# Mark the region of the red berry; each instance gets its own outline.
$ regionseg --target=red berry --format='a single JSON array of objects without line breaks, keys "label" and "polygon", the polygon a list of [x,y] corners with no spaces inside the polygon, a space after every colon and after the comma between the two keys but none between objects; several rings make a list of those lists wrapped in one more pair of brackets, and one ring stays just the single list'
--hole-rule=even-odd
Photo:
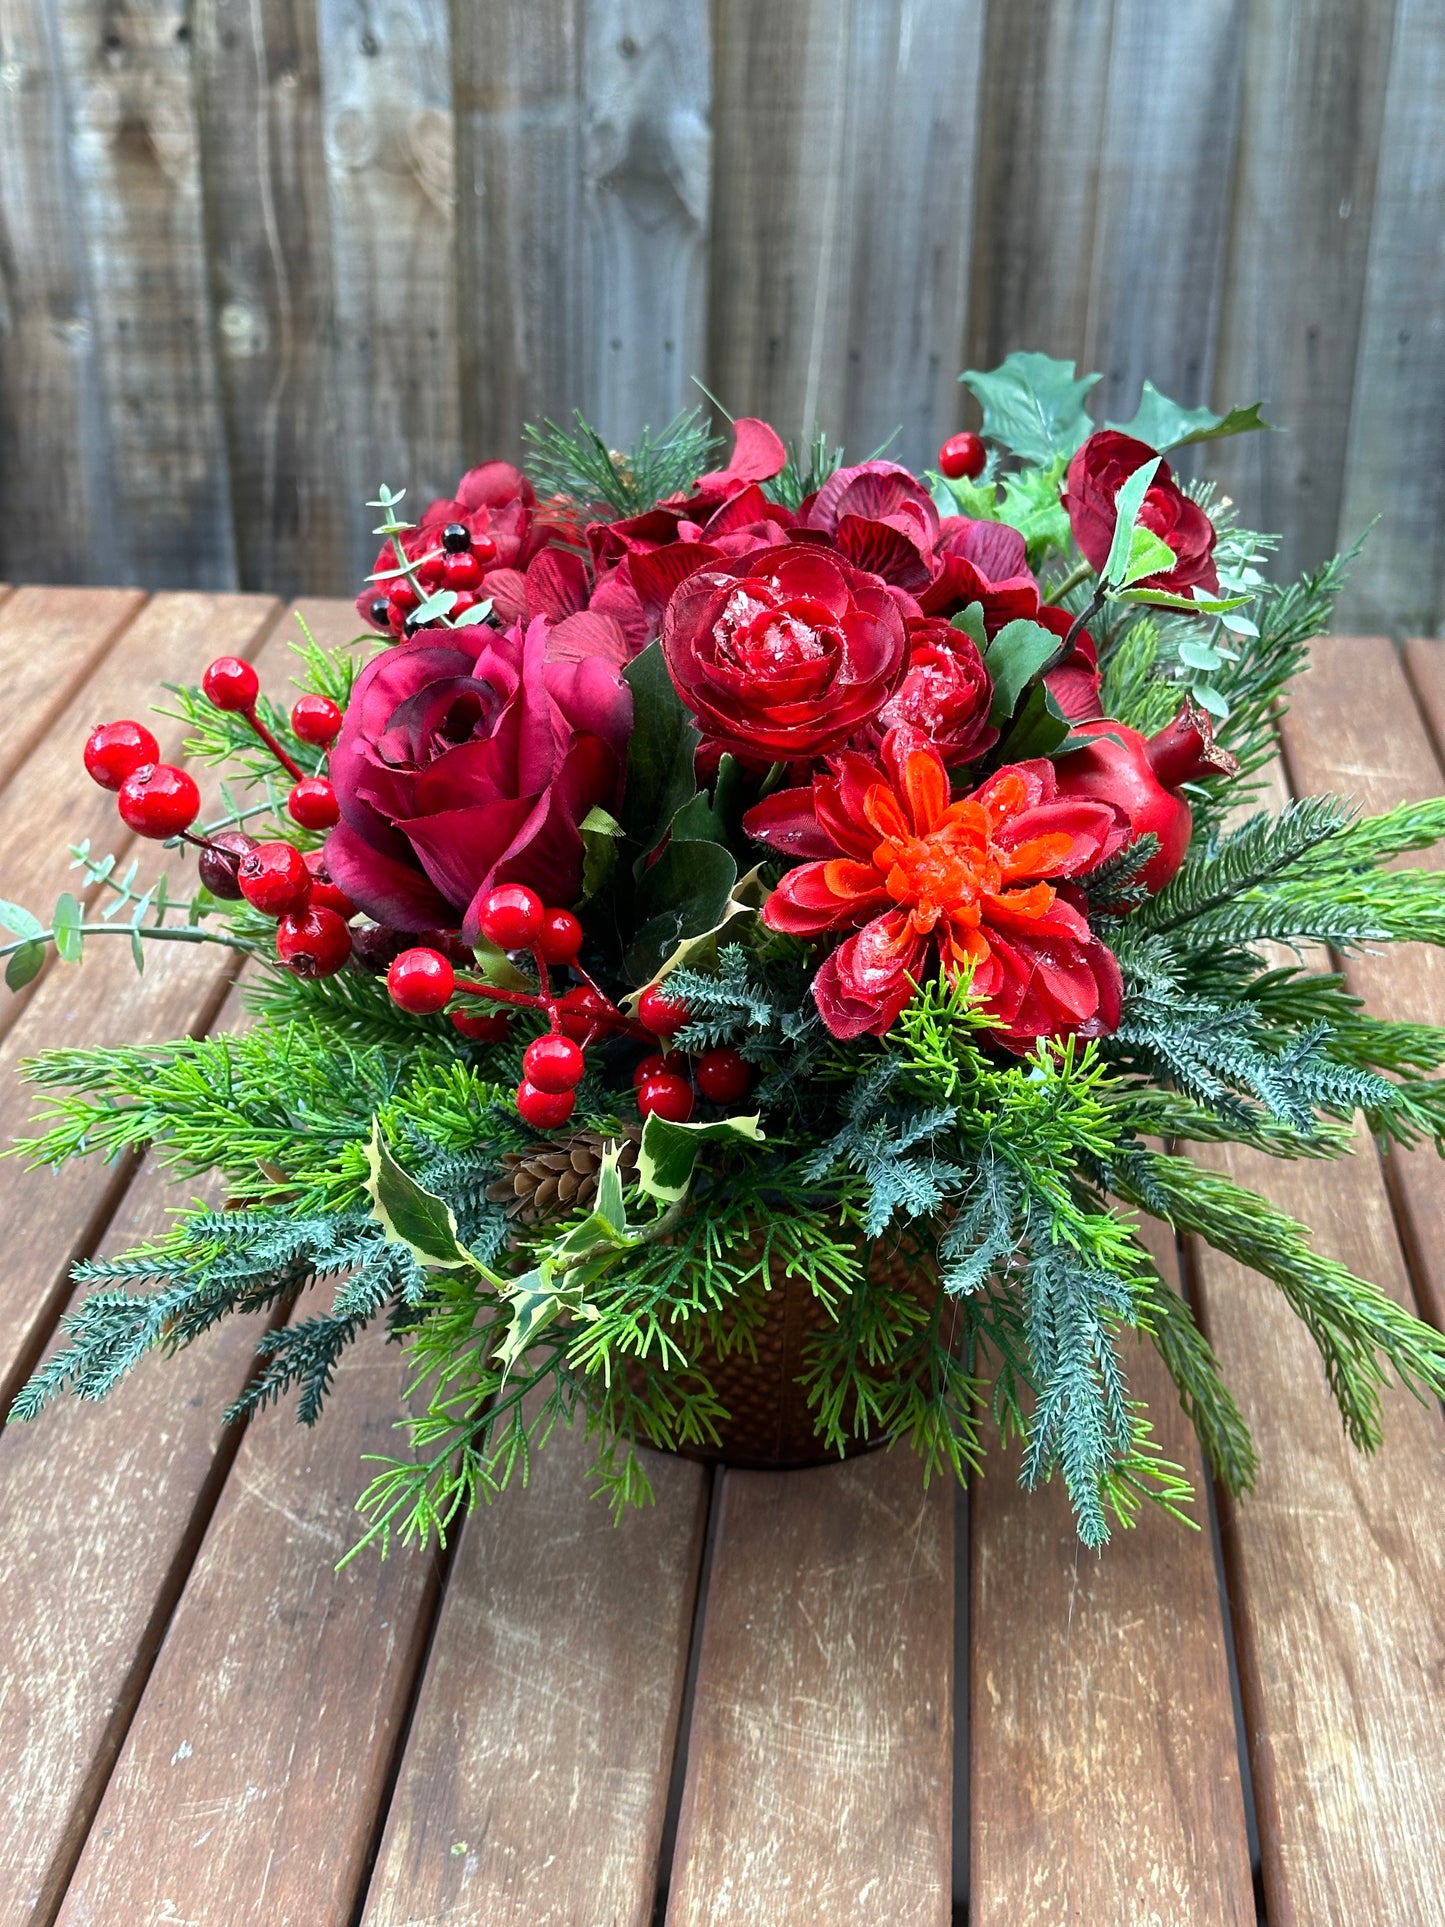
[{"label": "red berry", "polygon": [[441,561],[441,577],[444,586],[456,591],[468,591],[474,589],[482,578],[482,565],[473,552],[449,553]]},{"label": "red berry", "polygon": [[333,975],[344,966],[351,954],[351,937],[346,922],[335,910],[316,904],[315,893],[303,907],[284,916],[278,924],[276,943],[277,954],[281,961],[298,976],[310,979]]},{"label": "red berry", "polygon": [[655,1113],[670,1122],[683,1123],[691,1117],[694,1103],[692,1088],[683,1077],[667,1072],[658,1072],[643,1081],[636,1092],[639,1111],[644,1118]]},{"label": "red berry", "polygon": [[387,988],[394,1002],[402,1009],[413,1015],[429,1015],[441,1010],[452,996],[455,986],[455,972],[450,962],[437,951],[423,947],[415,947],[402,952],[391,964],[387,973]]},{"label": "red berry", "polygon": [[722,1104],[731,1103],[743,1097],[751,1086],[753,1075],[752,1068],[736,1049],[728,1047],[719,1047],[706,1051],[698,1061],[695,1071],[697,1086],[703,1097],[711,1102]]},{"label": "red berry", "polygon": [[196,784],[187,772],[169,765],[145,763],[139,766],[122,783],[118,796],[119,814],[130,829],[145,837],[160,840],[168,839],[189,828],[200,811],[200,796]]},{"label": "red berry", "polygon": [[632,1081],[635,1088],[639,1088],[646,1079],[663,1072],[681,1075],[685,1073],[687,1060],[680,1052],[653,1053],[643,1058],[634,1069]]},{"label": "red berry", "polygon": [[451,1022],[460,1034],[472,1041],[497,1044],[505,1042],[510,1030],[510,1016],[504,1011],[490,1012],[480,1009],[474,1010],[462,1008],[450,1013]]},{"label": "red berry", "polygon": [[536,1130],[548,1130],[557,1128],[571,1117],[576,1102],[575,1091],[547,1092],[524,1080],[518,1087],[516,1098],[518,1112],[524,1122]]},{"label": "red berry", "polygon": [[212,662],[205,672],[202,685],[205,694],[213,706],[223,711],[245,712],[254,706],[259,690],[259,677],[252,665],[234,656],[224,656]]},{"label": "red berry", "polygon": [[472,537],[471,552],[484,567],[495,561],[498,554],[498,546],[495,539],[485,532]]},{"label": "red berry", "polygon": [[524,949],[536,940],[542,928],[544,911],[541,900],[534,891],[522,884],[503,884],[492,890],[483,904],[479,921],[481,933],[489,942],[506,951]]},{"label": "red berry", "polygon": [[198,857],[198,872],[201,883],[215,897],[230,901],[240,900],[242,894],[237,874],[240,858],[257,846],[254,839],[241,830],[227,830],[210,837]]},{"label": "red berry", "polygon": [[314,850],[306,853],[304,859],[312,880],[308,901],[312,906],[332,909],[346,921],[357,914],[357,905],[334,882],[326,866],[324,850]]},{"label": "red berry", "polygon": [[682,1000],[670,998],[654,984],[643,991],[639,999],[638,1014],[643,1025],[658,1036],[667,1037],[676,1033],[690,1021],[691,1012]]},{"label": "red berry", "polygon": [[303,828],[317,831],[330,828],[339,820],[339,806],[332,784],[325,779],[318,777],[306,777],[297,782],[290,792],[287,806],[289,815]]},{"label": "red berry", "polygon": [[293,845],[278,840],[259,844],[242,856],[238,864],[237,877],[242,895],[255,908],[264,914],[278,918],[301,905],[309,894],[312,879],[301,852]]},{"label": "red berry", "polygon": [[544,912],[543,922],[536,944],[544,960],[550,965],[569,964],[575,959],[581,947],[583,932],[578,919],[566,909],[549,909]]},{"label": "red berry", "polygon": [[400,622],[414,609],[419,605],[420,598],[408,580],[403,579],[393,583],[388,593],[394,616]]},{"label": "red berry", "polygon": [[334,701],[318,693],[305,693],[297,700],[291,711],[291,726],[296,736],[303,741],[321,747],[329,746],[339,732],[343,721],[342,711]]},{"label": "red berry", "polygon": [[584,1053],[578,1043],[565,1035],[548,1034],[535,1039],[528,1045],[523,1058],[524,1077],[539,1090],[552,1093],[573,1090],[580,1083],[585,1071]]},{"label": "red berry", "polygon": [[117,792],[128,776],[144,764],[156,764],[159,760],[159,746],[153,733],[142,724],[129,720],[121,720],[96,727],[87,739],[83,754],[86,771],[99,786]]},{"label": "red berry", "polygon": [[942,474],[951,479],[967,478],[976,480],[983,472],[988,457],[982,438],[970,431],[963,431],[948,438],[938,451],[938,464]]},{"label": "red berry", "polygon": [[579,986],[568,991],[558,1000],[561,1027],[564,1034],[580,1042],[586,1042],[598,1027],[593,1017],[587,1013],[604,1012],[609,1008],[605,1000],[589,986]]},{"label": "red berry", "polygon": [[454,624],[470,609],[476,606],[479,598],[473,591],[462,591],[457,594],[450,616]]}]

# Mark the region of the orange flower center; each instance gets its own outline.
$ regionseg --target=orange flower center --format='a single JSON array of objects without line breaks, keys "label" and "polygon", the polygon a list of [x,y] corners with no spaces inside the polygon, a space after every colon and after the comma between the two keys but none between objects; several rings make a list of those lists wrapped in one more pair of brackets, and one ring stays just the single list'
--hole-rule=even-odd
[{"label": "orange flower center", "polygon": [[896,903],[908,907],[915,930],[926,935],[940,920],[975,928],[980,920],[983,897],[996,892],[1002,881],[1002,865],[989,840],[987,819],[979,806],[962,802],[949,807],[934,828],[924,834],[886,840],[874,853],[874,863],[886,878],[886,887]]}]

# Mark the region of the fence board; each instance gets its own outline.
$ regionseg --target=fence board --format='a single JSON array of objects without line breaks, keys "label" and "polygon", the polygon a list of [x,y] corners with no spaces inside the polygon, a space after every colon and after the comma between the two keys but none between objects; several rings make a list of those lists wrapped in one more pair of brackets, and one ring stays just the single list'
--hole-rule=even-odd
[{"label": "fence board", "polygon": [[1333,552],[1340,520],[1343,470],[1395,0],[1299,0],[1289,7],[1251,0],[1234,192],[1215,385],[1220,400],[1267,401],[1267,416],[1287,432],[1242,436],[1212,448],[1207,466],[1238,503],[1245,526],[1285,532],[1277,567],[1288,577]]},{"label": "fence board", "polygon": [[93,325],[115,470],[110,507],[123,564],[118,573],[153,585],[225,588],[238,580],[205,260],[186,0],[137,0],[101,11],[89,0],[53,0],[69,106],[73,201],[66,214],[81,236],[93,303]]},{"label": "fence board", "polygon": [[334,472],[338,405],[330,266],[330,221],[324,156],[315,0],[220,0],[195,10],[197,103],[210,275],[218,326],[219,363],[241,577],[280,593],[339,593],[353,586],[347,560],[350,533],[361,523],[361,502],[347,499]]},{"label": "fence board", "polygon": [[890,451],[921,465],[959,414],[956,388],[970,233],[982,10],[979,4],[830,4],[820,0],[781,9],[765,0],[721,0],[717,10],[717,145],[713,232],[710,382],[730,412],[767,414],[786,436],[823,426],[858,458],[902,427]]},{"label": "fence board", "polygon": [[345,568],[358,585],[377,554],[373,516],[363,508],[381,482],[407,487],[407,507],[414,511],[454,486],[460,467],[456,309],[454,140],[446,0],[316,0],[332,237],[340,422],[333,477],[349,533]]},{"label": "fence board", "polygon": [[1356,361],[1338,540],[1350,543],[1376,515],[1381,518],[1353,569],[1336,618],[1342,626],[1437,632],[1445,615],[1445,548],[1439,538],[1445,518],[1445,220],[1445,138],[1440,105],[1445,96],[1445,7],[1440,0],[1399,0],[1370,237],[1365,302]]}]

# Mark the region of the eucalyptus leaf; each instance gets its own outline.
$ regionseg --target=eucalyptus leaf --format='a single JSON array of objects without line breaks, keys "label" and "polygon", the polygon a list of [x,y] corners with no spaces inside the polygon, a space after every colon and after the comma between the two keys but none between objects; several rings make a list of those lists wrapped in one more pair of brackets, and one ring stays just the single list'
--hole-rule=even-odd
[{"label": "eucalyptus leaf", "polygon": [[436,591],[422,601],[411,613],[410,621],[418,628],[440,617],[449,616],[457,600],[457,592],[444,588]]},{"label": "eucalyptus leaf", "polygon": [[1029,462],[1046,463],[1055,457],[1071,455],[1087,438],[1093,427],[1083,407],[1084,398],[1101,378],[1097,373],[1075,378],[1075,363],[1032,352],[1014,352],[994,371],[966,370],[959,378],[982,404],[984,436]]},{"label": "eucalyptus leaf", "polygon": [[38,937],[43,934],[44,926],[34,914],[20,905],[0,898],[0,924],[18,938]]},{"label": "eucalyptus leaf", "polygon": [[1190,409],[1161,394],[1150,381],[1144,380],[1139,408],[1131,421],[1124,423],[1111,422],[1106,425],[1145,443],[1162,453],[1178,447],[1246,432],[1274,428],[1261,417],[1262,403],[1233,408],[1221,416],[1204,407]]},{"label": "eucalyptus leaf", "polygon": [[57,899],[53,916],[53,936],[58,955],[64,962],[75,963],[81,961],[83,946],[81,931],[81,907],[73,895],[67,891]]},{"label": "eucalyptus leaf", "polygon": [[737,1140],[758,1143],[764,1139],[759,1116],[735,1117],[702,1124],[676,1124],[653,1113],[645,1121],[637,1164],[637,1188],[665,1205],[675,1204],[683,1198],[689,1188],[701,1146],[707,1142]]},{"label": "eucalyptus leaf", "polygon": [[43,966],[46,952],[45,942],[32,938],[11,954],[6,964],[5,981],[10,991],[18,991],[34,979]]},{"label": "eucalyptus leaf", "polygon": [[458,628],[472,626],[485,622],[491,615],[493,608],[493,601],[488,598],[473,605],[452,620],[451,627]]},{"label": "eucalyptus leaf", "polygon": [[1037,622],[1027,619],[1017,619],[1005,625],[988,646],[983,660],[994,685],[990,720],[996,727],[1013,715],[1023,691],[1059,650],[1060,638]]},{"label": "eucalyptus leaf", "polygon": [[389,1241],[405,1245],[422,1266],[432,1269],[480,1268],[460,1241],[455,1215],[444,1200],[424,1187],[400,1166],[383,1140],[379,1120],[374,1120],[367,1151],[369,1174],[365,1187],[373,1202],[373,1213]]}]

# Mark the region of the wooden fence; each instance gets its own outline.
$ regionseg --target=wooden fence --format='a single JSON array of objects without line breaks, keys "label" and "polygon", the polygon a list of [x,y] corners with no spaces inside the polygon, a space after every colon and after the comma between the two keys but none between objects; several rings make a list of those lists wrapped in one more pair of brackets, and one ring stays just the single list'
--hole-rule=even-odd
[{"label": "wooden fence", "polygon": [[1265,400],[1287,433],[1221,445],[1209,458],[1249,521],[1283,530],[1282,566],[1309,565],[1381,513],[1342,619],[1376,628],[1434,631],[1445,589],[1445,0],[450,0],[0,0],[0,573],[12,578],[346,590],[375,553],[364,503],[383,479],[425,501],[483,453],[516,454],[523,420],[580,406],[616,442],[696,399],[695,373],[734,411],[765,413],[789,431],[817,422],[862,454],[896,430],[900,457],[919,463],[967,413],[955,373],[1030,345],[1101,368],[1100,413],[1131,414],[1144,376],[1186,402]]}]

